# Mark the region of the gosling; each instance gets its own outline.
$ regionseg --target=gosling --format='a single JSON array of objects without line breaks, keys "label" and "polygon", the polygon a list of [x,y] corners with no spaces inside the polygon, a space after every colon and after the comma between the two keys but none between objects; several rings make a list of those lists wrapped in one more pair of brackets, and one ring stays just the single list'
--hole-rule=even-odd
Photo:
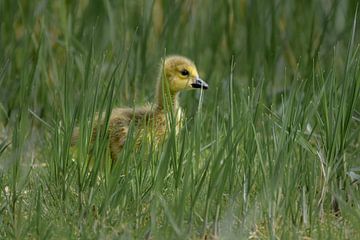
[{"label": "gosling", "polygon": [[[181,109],[178,104],[178,98],[179,92],[194,89],[208,89],[208,84],[200,78],[195,64],[187,58],[180,56],[168,56],[162,61],[157,81],[156,90],[155,103],[144,107],[135,108],[117,108],[113,109],[110,115],[108,131],[109,143],[109,147],[112,161],[115,161],[125,144],[130,126],[134,124],[135,130],[135,142],[138,147],[145,136],[150,136],[150,141],[157,145],[164,141],[169,131],[169,127],[171,119],[169,116],[174,116],[176,131],[177,133],[181,123],[180,117],[182,114]],[[72,145],[76,144],[79,138],[79,128],[75,128],[72,137]],[[98,127],[96,126],[92,129],[91,142],[95,142]],[[104,116],[99,120],[94,120],[101,125],[105,123]]]}]

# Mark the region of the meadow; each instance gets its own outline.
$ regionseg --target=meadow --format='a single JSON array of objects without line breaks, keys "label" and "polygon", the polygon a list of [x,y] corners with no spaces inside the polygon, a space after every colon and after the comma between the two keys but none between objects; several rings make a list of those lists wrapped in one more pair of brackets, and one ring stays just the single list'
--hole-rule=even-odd
[{"label": "meadow", "polygon": [[[360,239],[360,69],[358,0],[229,0],[225,1],[207,0],[138,0],[130,1],[100,0],[92,1],[0,0],[0,239]],[[196,63],[201,77],[210,85],[208,91],[191,91],[182,93],[180,101],[186,116],[185,123],[178,136],[172,130],[166,142],[158,148],[146,143],[136,151],[131,136],[118,160],[112,166],[107,151],[107,139],[98,137],[89,157],[89,136],[95,112],[107,113],[116,106],[139,106],[153,101],[155,84],[161,59],[170,54],[186,55]],[[81,140],[75,149],[69,145],[75,125],[82,129]]]}]

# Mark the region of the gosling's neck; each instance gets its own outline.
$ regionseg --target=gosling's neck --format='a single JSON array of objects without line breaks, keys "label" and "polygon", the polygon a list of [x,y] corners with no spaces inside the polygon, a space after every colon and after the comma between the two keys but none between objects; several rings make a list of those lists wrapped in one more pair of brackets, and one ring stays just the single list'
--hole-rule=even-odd
[{"label": "gosling's neck", "polygon": [[170,91],[169,86],[166,86],[167,81],[166,81],[162,78],[161,77],[158,81],[156,91],[156,110],[159,111],[163,111],[167,112],[171,111],[176,112],[178,108],[178,97],[179,93]]}]

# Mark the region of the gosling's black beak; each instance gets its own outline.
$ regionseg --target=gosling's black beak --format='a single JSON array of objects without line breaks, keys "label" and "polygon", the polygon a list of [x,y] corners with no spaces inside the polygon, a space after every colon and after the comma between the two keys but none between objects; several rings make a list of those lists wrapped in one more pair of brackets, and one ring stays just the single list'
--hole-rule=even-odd
[{"label": "gosling's black beak", "polygon": [[205,90],[208,89],[208,84],[201,79],[200,78],[196,78],[195,83],[193,83],[190,85],[194,88],[201,88]]}]

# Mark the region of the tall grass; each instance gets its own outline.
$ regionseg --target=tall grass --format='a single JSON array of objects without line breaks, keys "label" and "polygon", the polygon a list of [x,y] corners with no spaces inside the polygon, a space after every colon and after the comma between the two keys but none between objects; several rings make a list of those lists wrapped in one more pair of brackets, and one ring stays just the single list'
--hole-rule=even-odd
[{"label": "tall grass", "polygon": [[[0,2],[0,236],[5,239],[109,239],[113,238],[178,239],[240,239],[257,238],[286,239],[311,238],[347,239],[360,237],[359,148],[359,97],[360,91],[357,1],[244,1],[82,1],[4,1]],[[201,77],[209,83],[209,91],[182,93],[181,103],[186,115],[184,126],[176,136],[173,124],[167,141],[160,147],[146,141],[138,150],[134,150],[133,126],[119,160],[112,164],[108,155],[107,124],[97,130],[101,132],[92,146],[89,141],[92,127],[96,126],[95,113],[102,112],[107,120],[114,106],[137,106],[153,100],[155,83],[161,58],[169,54],[182,54],[196,61]],[[82,130],[76,149],[71,147],[71,135],[75,125]]]}]

